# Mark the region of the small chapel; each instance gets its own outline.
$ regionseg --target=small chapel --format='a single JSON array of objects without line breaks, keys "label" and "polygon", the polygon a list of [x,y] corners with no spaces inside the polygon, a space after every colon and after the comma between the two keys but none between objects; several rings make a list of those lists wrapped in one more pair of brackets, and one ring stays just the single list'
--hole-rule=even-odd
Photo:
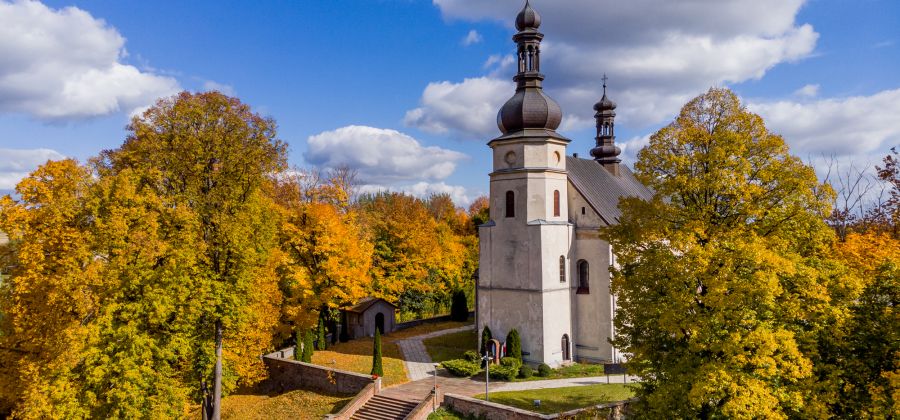
[{"label": "small chapel", "polygon": [[[515,93],[498,112],[497,121],[501,135],[488,142],[493,154],[493,169],[490,175],[490,220],[479,227],[480,248],[476,322],[477,328],[489,327],[495,337],[505,337],[512,328],[520,333],[524,360],[534,364],[545,363],[554,368],[572,361],[595,362],[620,362],[623,356],[608,342],[615,334],[613,322],[616,312],[616,297],[610,293],[610,269],[615,263],[612,247],[599,237],[599,228],[617,223],[620,213],[618,206],[619,198],[629,196],[651,199],[652,192],[638,181],[618,156],[622,150],[615,145],[615,103],[606,96],[606,76],[603,76],[603,97],[595,104],[596,136],[593,143],[572,143],[573,154],[569,156],[571,140],[556,132],[563,118],[559,105],[542,91],[540,17],[527,1],[515,21],[518,64]],[[577,157],[582,146],[591,158]]]}]

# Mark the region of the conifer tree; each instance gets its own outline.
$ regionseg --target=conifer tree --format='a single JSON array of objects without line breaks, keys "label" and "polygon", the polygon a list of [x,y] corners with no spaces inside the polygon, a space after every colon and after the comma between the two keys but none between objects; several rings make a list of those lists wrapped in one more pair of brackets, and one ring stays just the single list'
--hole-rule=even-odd
[{"label": "conifer tree", "polygon": [[452,294],[451,311],[451,320],[459,322],[465,322],[468,318],[469,314],[467,304],[467,299],[464,291],[458,290]]},{"label": "conifer tree", "polygon": [[493,339],[491,331],[487,325],[485,325],[482,332],[481,337],[481,349],[480,351],[482,355],[489,350],[489,342]]},{"label": "conifer tree", "polygon": [[326,337],[326,332],[324,319],[324,315],[320,314],[318,321],[316,333],[316,349],[321,351],[322,350],[326,350],[327,346]]},{"label": "conifer tree", "polygon": [[304,330],[303,348],[301,361],[307,363],[311,363],[314,350],[314,336],[311,330]]},{"label": "conifer tree", "polygon": [[380,330],[377,327],[374,335],[373,358],[373,364],[371,374],[379,377],[383,377],[382,354],[382,346]]},{"label": "conifer tree", "polygon": [[517,329],[512,329],[508,334],[506,340],[506,353],[507,357],[511,357],[516,359],[522,362],[522,355],[521,342],[519,334]]}]

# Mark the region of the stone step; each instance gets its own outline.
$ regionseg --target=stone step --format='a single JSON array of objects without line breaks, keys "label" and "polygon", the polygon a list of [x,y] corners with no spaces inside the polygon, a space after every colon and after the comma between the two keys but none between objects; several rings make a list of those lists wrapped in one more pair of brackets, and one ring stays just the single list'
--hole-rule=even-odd
[{"label": "stone step", "polygon": [[403,420],[419,403],[379,395],[373,397],[350,418],[356,420]]}]

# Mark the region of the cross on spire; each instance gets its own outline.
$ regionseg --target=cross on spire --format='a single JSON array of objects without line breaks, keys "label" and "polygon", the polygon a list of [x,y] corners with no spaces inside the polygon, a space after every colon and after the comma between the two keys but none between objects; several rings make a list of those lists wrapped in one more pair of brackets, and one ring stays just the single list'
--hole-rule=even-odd
[{"label": "cross on spire", "polygon": [[606,92],[608,76],[604,73],[602,78],[601,79],[603,82],[604,95]]}]

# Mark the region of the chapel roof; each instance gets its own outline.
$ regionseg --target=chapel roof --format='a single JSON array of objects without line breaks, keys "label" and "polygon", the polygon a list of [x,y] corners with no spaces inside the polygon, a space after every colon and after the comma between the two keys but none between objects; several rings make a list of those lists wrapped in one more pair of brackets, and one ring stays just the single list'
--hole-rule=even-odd
[{"label": "chapel roof", "polygon": [[380,298],[370,297],[366,297],[357,302],[354,306],[346,309],[346,311],[356,313],[363,313],[367,310],[372,306],[380,301],[382,301],[396,308],[398,306],[384,299]]},{"label": "chapel roof", "polygon": [[566,156],[566,166],[568,173],[568,179],[607,224],[616,224],[621,216],[618,204],[621,197],[637,197],[649,201],[653,195],[652,191],[642,184],[625,164],[620,165],[618,177],[608,171],[596,160]]}]

